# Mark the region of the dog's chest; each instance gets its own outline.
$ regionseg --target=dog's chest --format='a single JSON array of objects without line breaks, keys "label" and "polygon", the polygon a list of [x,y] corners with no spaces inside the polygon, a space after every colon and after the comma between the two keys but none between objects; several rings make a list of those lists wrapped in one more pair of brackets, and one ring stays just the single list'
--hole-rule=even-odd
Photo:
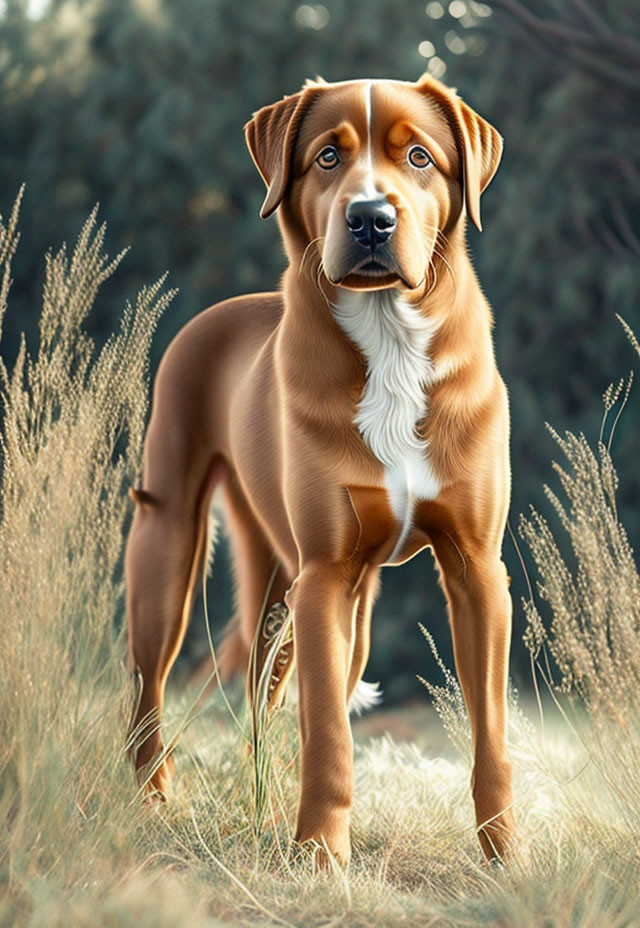
[{"label": "dog's chest", "polygon": [[335,319],[353,342],[362,350],[367,362],[367,378],[355,421],[364,441],[383,465],[385,470],[385,483],[393,513],[404,525],[396,549],[409,531],[414,501],[418,499],[435,499],[441,487],[429,461],[427,444],[416,435],[416,423],[427,415],[428,391],[434,377],[434,367],[429,355],[429,346],[435,330],[434,324],[392,290],[367,292],[344,291],[334,309]]}]

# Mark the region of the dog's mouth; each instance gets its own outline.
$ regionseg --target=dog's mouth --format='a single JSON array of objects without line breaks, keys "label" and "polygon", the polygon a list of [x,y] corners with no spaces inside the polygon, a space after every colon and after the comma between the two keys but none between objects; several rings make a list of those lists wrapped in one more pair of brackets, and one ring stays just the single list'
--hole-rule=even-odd
[{"label": "dog's mouth", "polygon": [[370,276],[377,276],[389,274],[390,270],[387,266],[376,260],[372,259],[360,265],[356,272]]},{"label": "dog's mouth", "polygon": [[402,279],[395,269],[393,269],[376,257],[368,256],[357,264],[340,282],[341,286],[354,289],[379,289],[392,286]]}]

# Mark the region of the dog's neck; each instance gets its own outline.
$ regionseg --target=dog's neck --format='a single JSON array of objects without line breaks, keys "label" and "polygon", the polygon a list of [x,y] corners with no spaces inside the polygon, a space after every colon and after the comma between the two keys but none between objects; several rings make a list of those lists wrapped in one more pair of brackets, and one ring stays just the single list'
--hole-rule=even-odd
[{"label": "dog's neck", "polygon": [[411,291],[397,289],[352,291],[331,285],[319,270],[318,262],[303,256],[305,248],[290,250],[291,263],[283,276],[284,312],[280,327],[280,350],[287,369],[304,368],[308,373],[308,360],[311,356],[320,363],[313,365],[317,375],[344,387],[362,388],[368,368],[367,356],[377,352],[376,340],[388,335],[391,343],[398,341],[398,351],[411,358],[424,354],[426,360],[415,365],[415,377],[423,377],[429,360],[435,367],[431,376],[439,381],[464,365],[471,357],[480,361],[487,353],[482,351],[483,343],[491,355],[490,310],[479,285],[466,249],[464,245],[448,248],[433,260],[433,269],[419,289]]},{"label": "dog's neck", "polygon": [[434,366],[428,351],[438,323],[406,302],[398,291],[388,289],[376,291],[343,291],[333,309],[334,318],[352,342],[360,349],[366,360],[367,370],[366,384],[355,421],[363,438],[380,461],[387,466],[395,465],[397,461],[419,449],[419,442],[413,426],[426,414],[425,394],[434,376]]}]

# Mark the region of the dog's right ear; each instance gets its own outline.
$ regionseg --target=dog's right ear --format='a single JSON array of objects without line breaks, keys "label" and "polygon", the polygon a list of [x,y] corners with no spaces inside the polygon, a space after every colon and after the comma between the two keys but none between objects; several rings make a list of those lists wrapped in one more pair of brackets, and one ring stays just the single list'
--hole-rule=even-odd
[{"label": "dog's right ear", "polygon": [[267,195],[260,212],[261,218],[266,219],[278,208],[285,194],[289,179],[296,137],[303,118],[320,91],[320,85],[308,82],[302,90],[256,112],[253,117],[244,127],[246,141],[253,159],[268,189]]}]

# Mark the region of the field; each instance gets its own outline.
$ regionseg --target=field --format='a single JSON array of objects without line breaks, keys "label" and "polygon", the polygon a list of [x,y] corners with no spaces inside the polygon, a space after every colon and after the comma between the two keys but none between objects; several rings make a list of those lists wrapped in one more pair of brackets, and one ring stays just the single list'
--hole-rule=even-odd
[{"label": "field", "polygon": [[[312,855],[291,842],[297,788],[295,698],[269,724],[260,757],[265,803],[256,809],[249,727],[240,691],[227,694],[239,717],[233,720],[219,690],[204,700],[191,688],[171,691],[166,715],[166,733],[176,744],[177,776],[168,803],[144,802],[135,785],[123,740],[134,691],[127,670],[123,627],[122,536],[131,517],[126,491],[138,473],[148,394],[148,353],[157,319],[171,299],[161,280],[125,310],[121,327],[98,352],[81,328],[102,283],[116,268],[103,254],[104,231],[91,215],[72,254],[64,250],[48,257],[39,346],[34,355],[24,347],[11,371],[1,365],[2,521],[0,524],[0,924],[23,926],[419,925],[626,926],[640,924],[640,581],[614,502],[618,480],[609,453],[616,417],[628,399],[626,383],[606,393],[602,440],[594,451],[581,436],[558,436],[562,498],[550,496],[558,512],[557,530],[533,513],[520,522],[520,534],[535,561],[538,578],[527,605],[527,640],[541,703],[512,694],[509,725],[523,856],[508,867],[484,867],[474,828],[470,794],[470,734],[457,680],[442,664],[436,680],[427,686],[418,741],[368,736],[373,721],[356,725],[356,797],[352,824],[353,858],[348,872],[313,873]],[[10,260],[17,244],[18,204],[0,231],[0,323],[10,303]],[[434,681],[434,655],[425,635],[425,676]]]}]

